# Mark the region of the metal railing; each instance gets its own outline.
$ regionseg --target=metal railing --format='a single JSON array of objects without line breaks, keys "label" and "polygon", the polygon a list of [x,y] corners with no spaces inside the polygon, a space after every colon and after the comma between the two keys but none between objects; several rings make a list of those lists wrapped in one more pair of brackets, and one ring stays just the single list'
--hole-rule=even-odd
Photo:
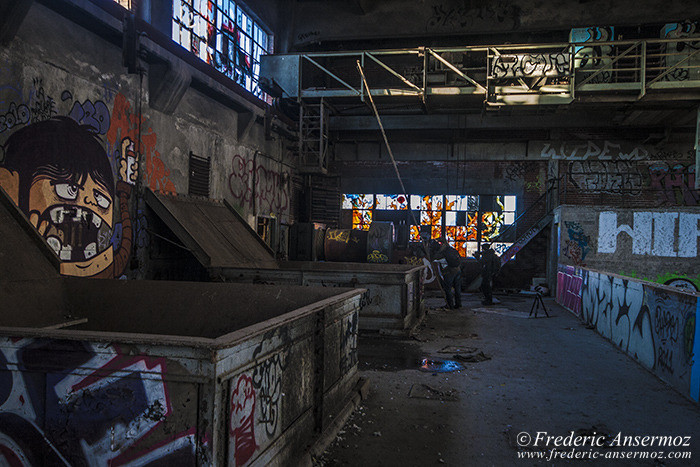
[{"label": "metal railing", "polygon": [[[437,48],[422,48],[347,52],[307,53],[298,54],[298,87],[295,91],[297,98],[342,97],[357,97],[364,100],[368,92],[377,97],[418,97],[424,101],[448,95],[472,96],[493,105],[566,103],[585,94],[607,92],[621,100],[640,99],[651,91],[700,89],[700,36],[678,39],[652,39],[625,41],[608,41]],[[358,60],[365,71],[371,90],[366,89],[355,66]]]}]

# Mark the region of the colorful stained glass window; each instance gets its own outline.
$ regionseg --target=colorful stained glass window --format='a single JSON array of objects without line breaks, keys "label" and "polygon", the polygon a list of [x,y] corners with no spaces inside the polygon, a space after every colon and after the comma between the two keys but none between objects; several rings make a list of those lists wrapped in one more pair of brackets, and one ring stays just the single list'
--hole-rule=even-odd
[{"label": "colorful stained glass window", "polygon": [[443,207],[443,195],[436,195],[434,196],[425,196],[419,197],[420,199],[418,203],[414,203],[414,196],[412,196],[412,204],[415,210],[417,204],[420,210],[431,211],[442,211]]},{"label": "colorful stained glass window", "polygon": [[376,209],[391,210],[408,210],[408,199],[406,195],[390,195],[376,194]]},{"label": "colorful stained glass window", "polygon": [[472,240],[476,241],[477,239],[479,225],[478,227],[478,212],[471,212],[467,214],[467,240]]},{"label": "colorful stained glass window", "polygon": [[479,197],[475,195],[445,195],[445,206],[446,210],[455,211],[473,211],[478,210],[479,204]]},{"label": "colorful stained glass window", "polygon": [[343,197],[342,209],[372,209],[374,206],[374,194],[344,194]]},{"label": "colorful stained glass window", "polygon": [[515,219],[516,203],[516,197],[509,195],[507,196],[496,196],[496,203],[498,207],[499,207],[503,214],[503,225],[509,225],[513,223]]},{"label": "colorful stained glass window", "polygon": [[372,210],[353,210],[353,228],[360,230],[369,230],[370,225],[372,221]]},{"label": "colorful stained glass window", "polygon": [[410,228],[410,241],[413,242],[419,242],[421,241],[420,232],[420,226],[415,225],[411,225]]},{"label": "colorful stained glass window", "polygon": [[421,211],[420,217],[420,221],[422,225],[441,225],[442,217],[442,211]]},{"label": "colorful stained glass window", "polygon": [[449,241],[466,241],[468,234],[468,228],[465,226],[446,226],[445,229],[445,238]]},{"label": "colorful stained glass window", "polygon": [[496,212],[486,212],[482,214],[482,223],[481,240],[485,242],[493,241],[501,232],[501,228],[504,224],[504,214]]}]

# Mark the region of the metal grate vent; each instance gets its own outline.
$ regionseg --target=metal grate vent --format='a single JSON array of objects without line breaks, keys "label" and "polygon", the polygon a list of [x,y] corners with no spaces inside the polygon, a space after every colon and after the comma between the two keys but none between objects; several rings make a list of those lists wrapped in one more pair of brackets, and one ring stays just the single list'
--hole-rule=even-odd
[{"label": "metal grate vent", "polygon": [[189,159],[189,183],[188,194],[196,196],[209,197],[210,187],[210,158],[199,157],[190,152]]}]

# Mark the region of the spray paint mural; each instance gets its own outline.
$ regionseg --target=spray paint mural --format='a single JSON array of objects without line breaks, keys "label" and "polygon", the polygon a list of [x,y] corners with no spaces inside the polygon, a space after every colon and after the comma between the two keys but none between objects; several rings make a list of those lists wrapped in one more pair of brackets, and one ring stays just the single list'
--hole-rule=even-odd
[{"label": "spray paint mural", "polygon": [[649,166],[650,188],[657,191],[659,200],[662,204],[668,205],[695,206],[700,204],[700,191],[695,189],[695,164],[658,162]]},{"label": "spray paint mural", "polygon": [[143,465],[157,460],[173,465],[194,465],[196,453],[195,427],[196,421],[196,387],[167,381],[168,370],[177,363],[166,359],[140,356],[138,349],[115,345],[84,342],[2,338],[0,342],[0,464],[4,460],[10,465]]},{"label": "spray paint mural", "polygon": [[646,212],[636,211],[632,213],[633,223],[629,224],[618,224],[618,214],[610,210],[599,213],[598,228],[598,240],[597,253],[612,254],[617,252],[618,235],[623,232],[632,237],[632,254],[665,257],[696,258],[698,253],[698,239],[700,235],[700,214],[689,212]]},{"label": "spray paint mural", "polygon": [[287,181],[289,174],[285,172],[272,170],[262,165],[255,154],[252,158],[236,155],[232,159],[232,170],[228,178],[229,190],[236,203],[245,208],[252,209],[259,213],[286,213],[289,208],[290,193]]},{"label": "spray paint mural", "polygon": [[576,265],[585,265],[583,262],[591,249],[590,244],[590,236],[586,235],[583,228],[579,223],[571,221],[565,221],[564,225],[566,229],[568,238],[565,242],[563,254],[568,258]]},{"label": "spray paint mural", "polygon": [[131,200],[135,185],[144,169],[139,166],[139,153],[145,168],[145,178],[152,189],[174,194],[175,188],[156,148],[156,136],[143,117],[137,114],[123,94],[116,93],[109,112],[110,102],[75,99],[71,91],[62,91],[60,101],[56,101],[44,90],[41,80],[34,80],[34,85],[24,102],[11,102],[1,125],[5,140],[1,146],[0,185],[25,215],[61,260],[61,273],[65,275],[100,278],[118,278],[125,272],[131,254],[134,238],[131,213]]},{"label": "spray paint mural", "polygon": [[698,296],[621,277],[580,268],[560,265],[557,280],[557,301],[572,311],[595,330],[681,392],[699,402],[700,376],[700,363],[697,358],[700,347],[700,341],[697,337],[697,318],[700,311]]}]

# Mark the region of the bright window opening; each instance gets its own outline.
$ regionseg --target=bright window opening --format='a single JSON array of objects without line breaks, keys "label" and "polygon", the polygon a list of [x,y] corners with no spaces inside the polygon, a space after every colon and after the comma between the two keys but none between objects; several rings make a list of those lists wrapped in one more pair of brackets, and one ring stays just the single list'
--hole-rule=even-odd
[{"label": "bright window opening", "polygon": [[173,6],[172,39],[264,101],[271,103],[271,99],[259,88],[260,56],[273,53],[273,41],[271,35],[233,0],[174,0]]}]

